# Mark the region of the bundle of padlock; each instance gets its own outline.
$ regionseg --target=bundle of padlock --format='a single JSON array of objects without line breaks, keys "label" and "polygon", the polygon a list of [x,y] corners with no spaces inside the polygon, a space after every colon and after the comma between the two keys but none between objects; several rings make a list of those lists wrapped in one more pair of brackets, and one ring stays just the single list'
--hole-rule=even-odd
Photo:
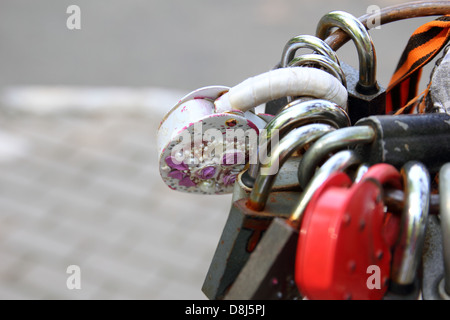
[{"label": "bundle of padlock", "polygon": [[[436,19],[418,28],[407,44],[387,90],[378,85],[376,78],[376,56],[367,21],[374,19],[370,14],[357,18],[346,12],[334,11],[323,16],[318,23],[316,35],[300,35],[289,40],[283,50],[281,62],[272,70],[251,78],[233,87],[217,86],[201,88],[182,98],[160,123],[158,142],[161,177],[170,188],[180,191],[205,194],[233,193],[231,208],[202,289],[208,299],[450,299],[450,82],[450,54],[448,42],[450,38],[450,3],[446,1],[419,1],[385,8],[377,13],[380,24],[413,17],[439,15]],[[340,61],[335,51],[350,38],[356,44],[359,61],[359,71]],[[438,56],[425,92],[417,94],[422,67]],[[298,49],[310,49],[312,53],[297,55]],[[265,113],[255,113],[261,106],[265,106]]]}]

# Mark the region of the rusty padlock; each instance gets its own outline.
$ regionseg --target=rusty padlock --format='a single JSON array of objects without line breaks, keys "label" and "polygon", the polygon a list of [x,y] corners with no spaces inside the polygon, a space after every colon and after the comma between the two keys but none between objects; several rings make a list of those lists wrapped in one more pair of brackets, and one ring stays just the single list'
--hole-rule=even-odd
[{"label": "rusty padlock", "polygon": [[[400,190],[402,186],[400,173],[392,166],[387,164],[376,164],[368,169],[358,182],[353,183],[346,173],[337,173],[329,177],[314,194],[305,211],[297,247],[295,280],[300,292],[310,300],[341,300],[345,299],[364,300],[377,300],[382,299],[388,288],[388,278],[390,277],[391,251],[398,232],[399,219],[389,213],[384,213],[383,190],[382,186],[388,183]],[[367,270],[376,271],[376,278],[374,283],[370,283]]]},{"label": "rusty padlock", "polygon": [[333,27],[337,27],[346,32],[356,45],[359,61],[359,71],[341,61],[341,66],[346,76],[347,89],[349,94],[348,107],[349,115],[353,125],[360,119],[372,115],[385,114],[385,104],[386,94],[385,89],[379,86],[376,79],[377,64],[375,48],[368,32],[362,23],[355,16],[343,11],[332,11],[321,18],[316,29],[316,36],[322,39],[326,39]]},{"label": "rusty padlock", "polygon": [[[278,217],[274,218],[258,245],[237,277],[225,298],[230,300],[265,299],[296,299],[301,298],[294,282],[294,274],[295,254],[298,235],[298,226],[301,221],[303,210],[293,212],[287,219]],[[304,208],[316,190],[333,172],[342,171],[361,162],[353,151],[342,151],[335,155],[326,162],[316,174],[309,185],[302,193],[300,198],[295,207]],[[256,193],[249,198],[249,206],[261,211],[264,207],[264,196]]]},{"label": "rusty padlock", "polygon": [[209,299],[222,299],[252,252],[258,244],[261,237],[274,217],[282,217],[287,218],[299,196],[299,192],[282,192],[270,193],[277,171],[294,152],[326,133],[335,129],[331,126],[324,124],[310,124],[292,130],[281,139],[279,144],[271,149],[271,159],[275,160],[265,163],[262,169],[267,169],[262,177],[252,190],[250,194],[250,199],[257,197],[267,206],[265,211],[255,209],[249,206],[247,197],[241,198],[233,203],[225,226],[215,252],[203,285],[202,290]]}]

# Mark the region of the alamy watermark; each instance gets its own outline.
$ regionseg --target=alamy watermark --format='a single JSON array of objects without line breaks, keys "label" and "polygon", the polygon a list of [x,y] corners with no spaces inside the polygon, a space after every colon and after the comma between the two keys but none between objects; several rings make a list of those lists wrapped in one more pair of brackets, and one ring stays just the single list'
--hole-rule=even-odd
[{"label": "alamy watermark", "polygon": [[66,285],[69,290],[71,290],[75,289],[80,290],[81,288],[81,268],[77,265],[69,265],[66,270],[66,273],[71,275],[67,278],[66,283]]},{"label": "alamy watermark", "polygon": [[375,5],[371,5],[367,7],[366,13],[369,14],[366,24],[368,29],[381,29],[381,10],[379,6]]},{"label": "alamy watermark", "polygon": [[67,7],[66,14],[70,14],[66,21],[66,27],[70,30],[80,30],[81,28],[81,10],[79,6],[77,5],[71,5]]},{"label": "alamy watermark", "polygon": [[273,175],[277,173],[279,168],[279,157],[269,155],[269,150],[274,150],[279,144],[279,131],[275,129],[274,130],[260,129],[259,134],[253,129],[244,130],[242,129],[227,129],[223,131],[213,128],[203,131],[203,126],[201,122],[198,122],[193,125],[193,132],[184,129],[179,135],[176,143],[171,150],[171,161],[176,164],[180,164],[195,165],[199,164],[218,165],[228,165],[261,164],[261,174],[266,175]]},{"label": "alamy watermark", "polygon": [[381,289],[381,270],[379,266],[375,265],[369,265],[366,271],[367,274],[372,274],[367,278],[366,285],[369,290],[380,289]]}]

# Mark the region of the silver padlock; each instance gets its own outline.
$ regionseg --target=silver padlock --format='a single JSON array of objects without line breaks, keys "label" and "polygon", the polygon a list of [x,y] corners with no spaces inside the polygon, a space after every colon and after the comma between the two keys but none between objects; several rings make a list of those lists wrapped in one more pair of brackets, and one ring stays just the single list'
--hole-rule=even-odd
[{"label": "silver padlock", "polygon": [[282,68],[288,67],[290,63],[295,57],[297,50],[305,48],[310,49],[314,52],[326,57],[339,65],[340,63],[337,55],[334,50],[320,38],[310,35],[300,35],[290,39],[286,44],[283,49],[280,65],[281,69]]},{"label": "silver padlock", "polygon": [[325,158],[331,153],[356,144],[372,142],[376,136],[374,131],[368,127],[359,127],[351,126],[334,132],[333,135],[326,135],[316,141],[314,145],[313,144],[304,155],[299,164],[298,175],[299,182],[302,187],[306,186],[313,175],[316,169]]},{"label": "silver padlock", "polygon": [[[271,134],[276,131],[281,138],[290,129],[312,123],[325,123],[337,128],[341,128],[350,126],[350,120],[345,110],[332,102],[324,100],[316,99],[307,101],[295,101],[289,104],[288,107],[275,116],[265,127],[265,132],[267,135],[267,143],[261,147],[266,148],[272,145]],[[240,178],[243,184],[249,188],[253,187],[254,182],[260,170],[260,162],[259,156],[255,163],[251,163],[248,170],[243,172]]]},{"label": "silver padlock", "polygon": [[444,273],[444,278],[440,281],[439,286],[439,291],[443,299],[450,300],[450,163],[446,163],[440,171],[440,187],[439,185],[440,192],[440,219],[442,232],[443,242]]},{"label": "silver padlock", "polygon": [[439,201],[440,203],[439,214],[434,215],[430,215],[428,223],[423,255],[422,297],[425,300],[450,300],[450,162],[444,165],[439,172]]},{"label": "silver padlock", "polygon": [[385,298],[388,299],[418,299],[420,291],[420,284],[417,275],[418,268],[421,262],[429,212],[430,192],[430,177],[427,169],[422,163],[415,161],[410,161],[405,164],[401,170],[405,192],[405,202],[401,222],[399,236],[394,248],[391,272],[391,280],[388,293]]},{"label": "silver padlock", "polygon": [[293,58],[290,62],[288,66],[290,67],[301,66],[317,65],[327,71],[341,81],[345,88],[347,87],[345,74],[340,65],[336,62],[325,56],[317,54],[305,54],[298,57]]},{"label": "silver padlock", "polygon": [[[225,298],[229,300],[252,299],[262,300],[269,299],[297,299],[301,298],[294,281],[295,258],[299,228],[304,210],[315,192],[332,173],[346,170],[350,167],[360,163],[359,158],[353,151],[341,151],[329,159],[316,174],[308,186],[301,194],[299,201],[291,215],[286,219],[274,218],[262,239],[239,274]],[[253,201],[256,208],[264,207],[265,196],[257,197],[255,192],[255,197],[250,197],[249,201]],[[257,179],[262,181],[261,185],[270,184],[270,182],[262,182],[268,178],[260,175]]]},{"label": "silver padlock", "polygon": [[[295,192],[277,192],[271,193],[271,188],[277,175],[277,170],[283,166],[287,159],[296,151],[325,133],[334,130],[332,126],[325,124],[311,124],[294,129],[287,133],[271,151],[271,157],[273,161],[264,163],[262,169],[267,169],[267,174],[263,175],[266,179],[261,183],[257,184],[252,190],[249,199],[241,198],[233,202],[227,221],[224,228],[202,288],[203,291],[209,299],[221,299],[225,294],[246,261],[259,242],[261,236],[265,231],[274,217],[288,217],[299,193]],[[249,201],[256,199],[260,203],[256,211]],[[263,212],[261,207],[267,204],[268,209]],[[271,202],[267,200],[270,196]]]},{"label": "silver padlock", "polygon": [[348,34],[355,44],[357,49],[359,61],[359,72],[352,67],[342,62],[341,66],[346,75],[347,87],[349,95],[349,115],[353,125],[361,118],[377,114],[385,114],[385,89],[379,86],[376,79],[376,55],[374,46],[371,38],[368,32],[362,23],[355,16],[343,11],[332,11],[322,17],[318,24],[316,31],[316,36],[324,40],[329,34],[333,27],[338,27]]},{"label": "silver padlock", "polygon": [[[300,35],[290,39],[284,46],[280,62],[274,69],[290,67],[290,63],[295,57],[296,52],[300,49],[311,49],[315,53],[329,59],[334,63],[340,66],[339,60],[335,52],[323,40],[311,35]],[[265,111],[266,113],[275,115],[289,103],[293,99],[290,97],[280,97],[280,98],[266,102]]]}]

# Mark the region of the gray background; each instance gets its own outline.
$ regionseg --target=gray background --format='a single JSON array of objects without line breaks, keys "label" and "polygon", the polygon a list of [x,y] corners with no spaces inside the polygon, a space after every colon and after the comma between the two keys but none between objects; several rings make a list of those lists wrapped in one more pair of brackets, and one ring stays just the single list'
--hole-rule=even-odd
[{"label": "gray background", "polygon": [[[1,4],[0,36],[2,45],[0,85],[62,85],[83,85],[158,86],[191,90],[204,86],[214,84],[232,85],[272,68],[279,59],[284,45],[291,37],[301,34],[314,34],[317,23],[322,16],[331,10],[345,10],[357,16],[365,14],[369,5],[388,6],[403,1],[370,1],[320,0],[310,1],[276,0],[216,1],[194,0],[185,1],[105,0],[88,1],[16,0],[4,0]],[[430,18],[419,18],[388,25],[371,33],[377,51],[379,80],[383,85],[387,84],[407,39],[414,29]],[[66,29],[66,9],[71,4],[77,4],[81,9],[81,30],[74,31]],[[338,52],[342,60],[357,66],[355,48],[349,42]]]},{"label": "gray background", "polygon": [[[157,126],[164,114],[185,93],[203,86],[215,84],[233,86],[249,77],[269,70],[278,62],[284,45],[291,37],[302,34],[314,34],[317,22],[326,12],[343,9],[357,16],[363,15],[369,5],[388,6],[399,1],[303,1],[281,0],[184,1],[102,0],[91,1],[31,0],[3,0],[0,4],[0,291],[0,299],[206,299],[200,289],[226,219],[230,204],[230,196],[199,196],[175,192],[166,187],[159,177],[155,142]],[[386,86],[409,36],[418,26],[432,17],[396,23],[371,32],[378,56],[378,77],[381,84]],[[66,8],[73,3],[81,7],[81,30],[68,30]],[[68,290],[66,269],[71,263],[81,267],[81,290]],[[349,43],[337,52],[341,60],[356,66],[356,49]]]}]

